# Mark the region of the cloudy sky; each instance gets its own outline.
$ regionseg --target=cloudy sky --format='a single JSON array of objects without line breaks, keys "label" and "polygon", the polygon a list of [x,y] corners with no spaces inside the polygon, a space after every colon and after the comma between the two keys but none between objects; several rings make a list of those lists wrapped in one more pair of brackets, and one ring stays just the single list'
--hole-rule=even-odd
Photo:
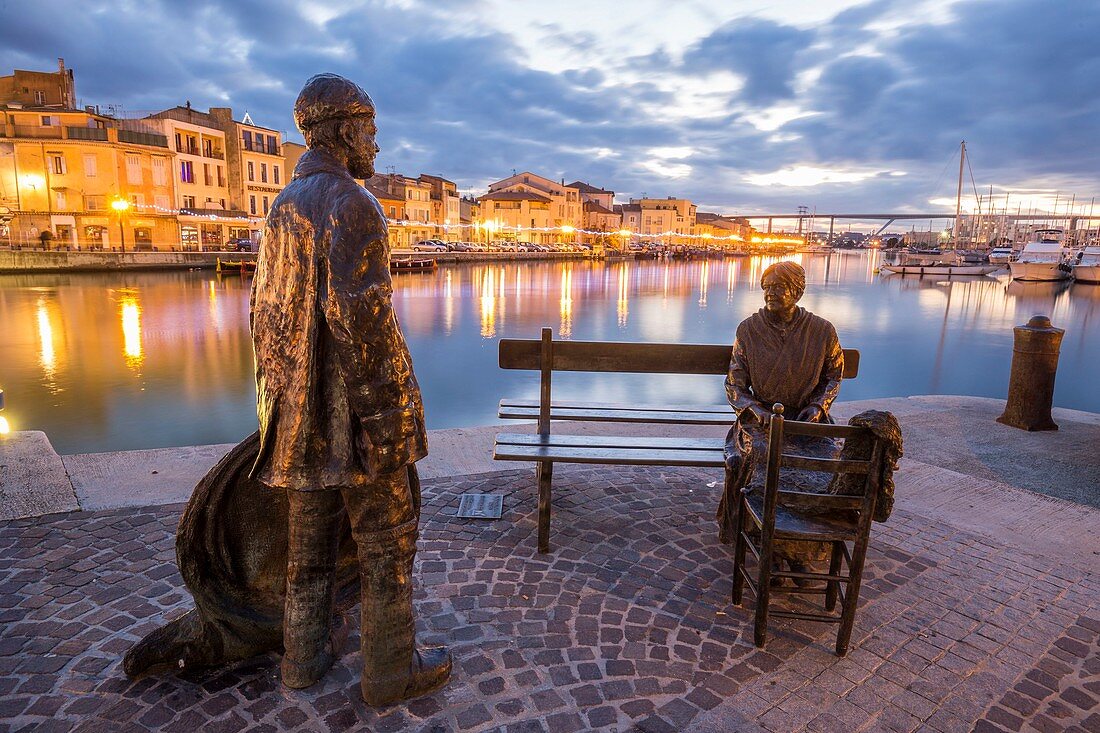
[{"label": "cloudy sky", "polygon": [[976,187],[1025,210],[1074,194],[1083,213],[1100,190],[1100,6],[1097,0],[618,0],[446,0],[81,0],[0,0],[0,68],[54,69],[59,55],[75,70],[81,104],[119,105],[129,114],[190,102],[199,109],[227,105],[298,140],[289,112],[304,79],[321,71],[341,73],[364,85],[379,107],[380,170],[440,174],[475,192],[516,169],[589,182],[629,196],[687,196],[705,209],[728,213],[791,210],[802,204],[819,211],[945,211],[954,209],[959,141],[966,139]]}]

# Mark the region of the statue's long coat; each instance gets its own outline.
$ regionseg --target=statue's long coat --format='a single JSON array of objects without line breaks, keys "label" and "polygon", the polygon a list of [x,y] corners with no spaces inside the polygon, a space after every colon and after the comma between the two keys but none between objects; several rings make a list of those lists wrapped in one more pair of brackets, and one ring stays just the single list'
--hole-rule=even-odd
[{"label": "statue's long coat", "polygon": [[260,450],[252,475],[269,486],[306,490],[356,486],[415,462],[427,453],[422,401],[407,347],[392,307],[388,238],[384,214],[375,198],[355,182],[345,167],[325,151],[309,150],[302,157],[289,184],[276,199],[267,218],[251,299],[251,322],[256,361]]}]

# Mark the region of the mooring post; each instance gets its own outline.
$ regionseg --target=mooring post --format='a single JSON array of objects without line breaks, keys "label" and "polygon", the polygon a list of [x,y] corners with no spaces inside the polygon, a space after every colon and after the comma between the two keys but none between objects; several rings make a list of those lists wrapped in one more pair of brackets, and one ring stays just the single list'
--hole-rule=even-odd
[{"label": "mooring post", "polygon": [[1007,402],[1004,412],[996,421],[1010,426],[1030,431],[1057,430],[1059,426],[1053,421],[1051,412],[1060,345],[1064,334],[1064,329],[1053,327],[1048,316],[1034,315],[1026,325],[1014,327],[1014,346]]}]

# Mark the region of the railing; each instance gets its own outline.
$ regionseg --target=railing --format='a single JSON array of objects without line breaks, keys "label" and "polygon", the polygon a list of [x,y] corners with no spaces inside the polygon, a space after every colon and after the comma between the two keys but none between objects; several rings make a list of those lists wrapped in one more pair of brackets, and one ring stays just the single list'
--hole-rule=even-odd
[{"label": "railing", "polygon": [[204,150],[202,154],[204,157],[217,159],[224,160],[224,155],[221,151],[211,150]]},{"label": "railing", "polygon": [[61,139],[63,135],[61,126],[42,126],[14,125],[14,137]]},{"label": "railing", "polygon": [[197,146],[189,146],[177,143],[175,147],[177,152],[192,155],[198,156],[200,154]]},{"label": "railing", "polygon": [[69,126],[65,128],[67,139],[106,141],[108,138],[107,128],[99,128],[75,126]]},{"label": "railing", "polygon": [[120,129],[118,132],[118,141],[121,143],[127,143],[157,147],[168,148],[168,140],[166,136],[157,134]]},{"label": "railing", "polygon": [[262,142],[252,141],[253,142],[245,141],[242,143],[244,149],[248,151],[272,155],[280,155],[279,149],[279,145],[269,146]]}]

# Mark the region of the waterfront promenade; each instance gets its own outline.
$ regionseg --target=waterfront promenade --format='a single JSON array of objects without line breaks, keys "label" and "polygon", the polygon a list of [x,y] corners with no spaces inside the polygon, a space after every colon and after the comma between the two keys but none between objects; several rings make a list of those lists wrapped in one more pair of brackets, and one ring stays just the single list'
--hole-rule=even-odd
[{"label": "waterfront promenade", "polygon": [[[189,679],[153,678],[131,682],[121,674],[120,656],[140,635],[191,605],[174,565],[174,529],[192,484],[229,446],[57,456],[40,434],[16,433],[0,446],[0,506],[8,513],[0,532],[0,730],[204,730],[623,731],[1100,730],[1100,494],[1099,415],[1055,408],[1059,432],[1027,433],[995,423],[1004,401],[969,397],[915,397],[836,403],[840,419],[870,407],[893,410],[904,428],[907,452],[897,477],[897,505],[889,523],[875,526],[851,652],[842,660],[831,653],[834,629],[800,622],[777,622],[765,651],[751,646],[751,599],[740,609],[729,605],[731,549],[717,543],[713,513],[722,484],[719,471],[668,468],[562,467],[556,474],[554,547],[551,555],[536,554],[533,473],[491,461],[492,427],[434,431],[421,470],[425,494],[416,601],[423,639],[451,645],[457,665],[452,683],[432,696],[379,711],[359,701],[356,634],[332,673],[317,687],[297,693],[279,686],[277,658],[270,656]],[[504,517],[491,521],[456,518],[458,497],[466,492],[504,494]]]}]

